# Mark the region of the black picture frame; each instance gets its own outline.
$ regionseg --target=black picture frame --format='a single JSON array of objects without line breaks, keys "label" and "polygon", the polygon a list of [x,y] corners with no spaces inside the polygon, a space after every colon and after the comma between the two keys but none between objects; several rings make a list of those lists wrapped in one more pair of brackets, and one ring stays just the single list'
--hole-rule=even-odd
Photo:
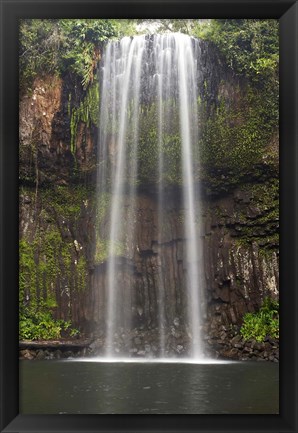
[{"label": "black picture frame", "polygon": [[[297,179],[296,171],[297,161],[298,112],[297,108],[298,52],[298,5],[296,1],[282,0],[168,0],[162,2],[158,0],[78,0],[47,1],[33,0],[0,0],[1,12],[1,98],[0,104],[2,125],[1,132],[1,191],[1,302],[1,412],[0,429],[4,432],[135,432],[143,431],[158,432],[279,432],[289,433],[297,431],[297,334]],[[281,312],[280,415],[35,415],[20,415],[18,407],[18,227],[18,39],[18,21],[22,18],[63,18],[69,18],[259,18],[278,18],[280,22],[280,105],[280,213],[281,217],[280,234],[280,272]]]}]

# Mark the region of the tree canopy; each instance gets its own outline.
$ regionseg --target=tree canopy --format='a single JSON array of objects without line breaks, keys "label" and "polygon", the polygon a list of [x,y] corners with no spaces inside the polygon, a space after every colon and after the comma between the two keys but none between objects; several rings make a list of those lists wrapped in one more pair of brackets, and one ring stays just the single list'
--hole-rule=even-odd
[{"label": "tree canopy", "polygon": [[245,19],[215,19],[213,20],[207,20],[195,28],[193,33],[200,38],[211,40],[220,50],[226,58],[229,66],[238,74],[245,74],[254,80],[258,80],[262,77],[266,79],[270,76],[277,77],[279,56],[279,26],[277,20]]},{"label": "tree canopy", "polygon": [[258,81],[272,79],[277,80],[278,67],[279,29],[277,20],[243,19],[214,19],[210,20],[168,19],[145,20],[141,19],[130,20],[123,19],[26,19],[21,21],[20,28],[20,80],[21,86],[25,85],[29,86],[33,78],[38,74],[73,72],[77,74],[85,88],[93,81],[95,67],[100,59],[101,48],[103,43],[112,38],[118,38],[143,33],[161,33],[169,31],[182,32],[193,36],[212,41],[220,50],[231,68],[238,74],[244,74],[254,81]]},{"label": "tree canopy", "polygon": [[86,87],[93,78],[94,68],[100,58],[100,48],[102,43],[110,38],[118,36],[119,30],[111,20],[83,19],[63,19],[59,20],[39,19],[21,20],[20,31],[20,79],[21,85],[26,84],[28,85],[37,74],[43,75],[49,73],[62,73],[68,70],[75,73],[79,76],[84,87]]}]

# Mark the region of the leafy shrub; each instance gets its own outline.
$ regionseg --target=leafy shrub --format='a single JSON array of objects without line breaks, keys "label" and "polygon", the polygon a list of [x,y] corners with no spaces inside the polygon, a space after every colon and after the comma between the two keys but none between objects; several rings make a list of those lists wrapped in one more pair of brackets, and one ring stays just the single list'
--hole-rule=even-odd
[{"label": "leafy shrub", "polygon": [[49,73],[55,73],[59,74],[68,70],[78,76],[84,88],[87,88],[88,84],[93,81],[95,71],[100,58],[101,44],[110,38],[117,35],[117,30],[111,20],[81,19],[25,19],[20,21],[20,45],[19,52],[20,80],[21,88],[31,86],[32,81],[36,75],[45,75]]},{"label": "leafy shrub", "polygon": [[20,82],[21,88],[26,85],[29,86],[38,73],[44,74],[49,73],[56,73],[58,70],[58,62],[57,55],[59,48],[63,42],[62,36],[59,29],[57,20],[26,19],[20,21],[20,35],[19,56]]},{"label": "leafy shrub", "polygon": [[20,340],[28,339],[29,340],[44,340],[61,338],[61,332],[67,333],[67,336],[73,337],[79,334],[78,330],[74,328],[71,329],[71,321],[57,320],[53,318],[52,313],[48,309],[48,305],[43,304],[38,307],[38,309],[30,307],[24,308],[20,311],[19,330],[19,336]]},{"label": "leafy shrub", "polygon": [[[53,317],[53,310],[57,305],[55,296],[52,286],[58,275],[61,275],[63,269],[64,278],[68,281],[73,271],[71,267],[73,243],[68,243],[63,241],[58,230],[52,230],[47,232],[37,231],[35,241],[31,244],[25,239],[20,240],[19,249],[19,338],[35,340],[38,339],[55,339],[64,336],[72,337],[78,334],[78,330],[71,328],[71,321],[57,320]],[[81,256],[76,264],[77,280],[77,290],[85,288],[85,260]],[[71,217],[74,213],[72,207],[69,213]],[[39,284],[43,281],[43,287]],[[55,205],[59,205],[58,201]]]},{"label": "leafy shrub", "polygon": [[279,306],[278,302],[273,300],[269,298],[265,298],[262,306],[258,312],[254,313],[249,313],[245,314],[243,324],[240,330],[241,334],[245,340],[254,339],[259,342],[265,341],[266,336],[274,338],[279,338]]},{"label": "leafy shrub", "polygon": [[95,69],[101,57],[100,47],[103,42],[116,35],[116,31],[111,21],[109,20],[87,19],[64,19],[59,22],[62,34],[64,35],[64,50],[60,51],[61,61],[61,69],[64,70],[69,69],[80,77],[83,87],[87,88],[88,84],[93,81]]},{"label": "leafy shrub", "polygon": [[246,19],[215,19],[211,20],[207,20],[200,26],[196,30],[196,36],[205,39],[211,40],[221,51],[225,57],[229,66],[238,74],[245,74],[254,81],[262,80],[267,81],[269,77],[277,77],[278,72],[279,50],[279,25],[277,20]]}]

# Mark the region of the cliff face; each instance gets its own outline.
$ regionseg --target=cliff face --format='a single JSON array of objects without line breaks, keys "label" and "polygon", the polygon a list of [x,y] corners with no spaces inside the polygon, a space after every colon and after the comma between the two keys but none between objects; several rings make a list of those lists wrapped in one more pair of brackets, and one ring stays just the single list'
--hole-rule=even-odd
[{"label": "cliff face", "polygon": [[[27,259],[26,270],[34,272],[34,278],[26,281],[25,290],[29,300],[35,298],[54,298],[57,305],[52,309],[56,318],[70,319],[74,325],[87,335],[103,329],[105,317],[105,280],[106,254],[103,240],[97,238],[98,211],[96,207],[97,125],[99,98],[96,82],[86,93],[69,75],[61,79],[50,77],[36,79],[31,93],[22,96],[20,103],[20,236]],[[205,275],[203,279],[207,303],[206,327],[211,335],[218,335],[224,326],[240,324],[244,313],[256,310],[266,295],[278,297],[278,136],[272,130],[266,135],[258,132],[263,118],[253,100],[252,91],[248,83],[234,76],[211,45],[202,44],[201,58],[202,62],[200,96],[202,103],[202,124],[201,153],[203,168],[198,175],[203,186],[202,195],[203,223],[201,229]],[[184,282],[187,265],[184,252],[183,217],[179,186],[169,186],[166,191],[165,209],[167,226],[162,239],[158,242],[157,229],[157,198],[154,185],[142,184],[137,197],[137,237],[134,251],[122,250],[117,266],[120,291],[124,308],[133,308],[133,322],[145,330],[154,329],[157,319],[157,291],[160,265],[165,269],[166,316],[171,337],[181,345],[186,344],[178,331],[183,325],[183,312],[186,307]],[[164,250],[164,264],[159,263],[159,250]],[[100,223],[108,224],[104,211]],[[85,111],[87,102],[93,110]],[[253,145],[262,141],[262,148]],[[113,146],[109,156],[113,159]],[[228,121],[223,121],[228,112]]]}]

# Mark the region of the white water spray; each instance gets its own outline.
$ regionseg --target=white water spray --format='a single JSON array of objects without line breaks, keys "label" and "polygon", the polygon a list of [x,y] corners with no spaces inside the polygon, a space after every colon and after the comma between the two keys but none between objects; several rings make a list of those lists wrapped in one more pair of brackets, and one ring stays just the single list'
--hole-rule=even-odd
[{"label": "white water spray", "polygon": [[[201,249],[199,235],[199,192],[195,184],[194,167],[194,147],[198,145],[198,121],[197,98],[198,74],[197,69],[198,41],[183,34],[170,33],[166,35],[127,37],[118,42],[109,42],[104,53],[101,86],[101,103],[98,175],[98,193],[100,202],[103,193],[110,191],[109,230],[99,227],[99,237],[105,239],[108,251],[106,278],[106,357],[113,358],[117,353],[122,356],[131,356],[129,339],[126,335],[136,328],[133,322],[133,282],[126,283],[130,293],[123,293],[123,281],[119,280],[118,265],[120,258],[128,255],[133,262],[138,248],[135,233],[136,224],[141,222],[136,220],[136,211],[138,207],[137,189],[139,161],[140,119],[146,115],[146,107],[156,105],[157,118],[156,123],[158,156],[156,169],[157,199],[157,237],[159,260],[156,301],[157,307],[158,357],[163,358],[167,357],[167,336],[172,318],[167,317],[165,284],[167,270],[164,265],[163,248],[163,231],[167,221],[165,188],[168,180],[166,176],[167,170],[166,157],[171,145],[166,139],[171,132],[173,121],[177,115],[181,147],[182,200],[184,211],[185,255],[187,274],[185,279],[187,311],[184,321],[190,336],[190,349],[188,355],[195,359],[203,358],[203,351],[200,327],[201,320],[202,291],[201,282]],[[115,342],[121,332],[126,339],[124,352],[117,348]]]}]

